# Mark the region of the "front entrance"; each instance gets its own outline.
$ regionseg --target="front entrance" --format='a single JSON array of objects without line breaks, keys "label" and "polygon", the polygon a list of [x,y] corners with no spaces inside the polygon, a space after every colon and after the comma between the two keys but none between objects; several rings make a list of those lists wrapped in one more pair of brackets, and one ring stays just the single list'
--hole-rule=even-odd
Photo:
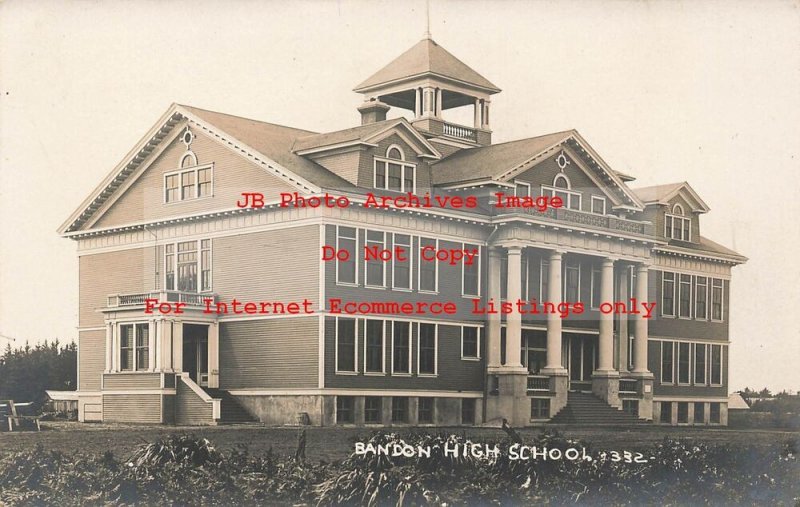
[{"label": "front entrance", "polygon": [[570,381],[569,386],[569,391],[592,391],[592,372],[596,369],[597,359],[597,337],[589,335],[564,335],[568,336],[567,343],[567,361]]},{"label": "front entrance", "polygon": [[208,329],[208,325],[187,324],[183,324],[183,360],[182,371],[189,373],[191,379],[199,385],[203,387],[207,387],[209,378]]}]

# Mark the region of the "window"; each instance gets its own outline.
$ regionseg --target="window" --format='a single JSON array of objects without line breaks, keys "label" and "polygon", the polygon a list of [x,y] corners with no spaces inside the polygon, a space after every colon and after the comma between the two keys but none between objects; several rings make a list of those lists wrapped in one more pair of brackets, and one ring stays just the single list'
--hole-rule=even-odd
[{"label": "window", "polygon": [[364,411],[365,419],[365,423],[370,424],[377,424],[381,423],[382,415],[382,397],[365,397],[365,407]]},{"label": "window", "polygon": [[[393,276],[393,288],[404,289],[411,289],[411,273],[412,259],[411,236],[404,234],[393,234],[393,245],[395,254],[392,256]],[[402,248],[402,253],[398,254],[398,248]]]},{"label": "window", "polygon": [[438,250],[438,240],[429,238],[419,238],[420,244],[419,266],[418,270],[419,276],[418,286],[420,291],[431,292],[438,292],[438,262],[434,259],[432,260],[423,260],[422,255],[423,251],[426,252],[426,259],[432,259],[434,252]]},{"label": "window", "polygon": [[392,374],[411,374],[411,348],[410,323],[402,321],[393,321],[392,346]]},{"label": "window", "polygon": [[531,188],[530,184],[525,182],[515,181],[515,197],[531,197]]},{"label": "window", "polygon": [[384,373],[384,321],[367,319],[365,326],[365,373]]},{"label": "window", "polygon": [[527,251],[523,249],[521,255],[521,277],[520,294],[522,299],[528,299],[528,256]]},{"label": "window", "polygon": [[600,297],[601,289],[600,285],[601,275],[601,269],[599,266],[593,265],[591,275],[591,303],[590,301],[591,308],[598,308],[601,302]]},{"label": "window", "polygon": [[506,250],[500,257],[500,292],[501,300],[507,299],[508,273],[508,255]]},{"label": "window", "polygon": [[717,321],[723,321],[723,280],[719,279],[712,279],[711,290],[711,319]]},{"label": "window", "polygon": [[593,214],[604,215],[606,214],[606,200],[604,197],[596,196],[591,196],[591,211]]},{"label": "window", "polygon": [[408,423],[408,397],[392,397],[392,423]]},{"label": "window", "polygon": [[713,402],[710,405],[710,423],[717,424],[721,423],[721,404]]},{"label": "window", "polygon": [[711,345],[711,352],[710,383],[713,385],[722,385],[722,345]]},{"label": "window", "polygon": [[634,416],[638,417],[639,411],[639,401],[632,399],[622,399],[622,405],[623,411]]},{"label": "window", "polygon": [[660,405],[661,412],[660,413],[660,423],[671,424],[672,402],[661,402]]},{"label": "window", "polygon": [[707,344],[694,344],[695,349],[694,360],[694,383],[697,385],[706,385],[706,373],[707,363],[706,359],[707,351]]},{"label": "window", "polygon": [[538,398],[531,398],[531,419],[550,419],[550,399]]},{"label": "window", "polygon": [[[164,175],[164,202],[169,203],[193,199],[201,197],[207,197],[212,195],[213,164],[200,167],[195,167],[175,172],[169,173]],[[186,160],[185,157],[182,162]]]},{"label": "window", "polygon": [[125,324],[120,326],[120,356],[119,369],[122,371],[144,371],[149,369],[149,327],[148,323],[139,323],[137,324]]},{"label": "window", "polygon": [[692,279],[692,275],[679,274],[679,317],[682,318],[691,318],[691,299]]},{"label": "window", "polygon": [[208,291],[212,289],[212,264],[211,239],[195,240],[165,245],[164,255],[165,269],[165,289],[174,290],[189,292]]},{"label": "window", "polygon": [[354,423],[354,397],[348,396],[337,396],[336,401],[336,420],[338,424]]},{"label": "window", "polygon": [[665,237],[669,239],[675,239],[685,241],[691,241],[691,219],[683,216],[683,211],[679,204],[673,208],[673,214],[665,214]]},{"label": "window", "polygon": [[480,247],[464,243],[462,245],[462,249],[465,250],[469,249],[471,252],[473,249],[477,252],[473,259],[471,264],[467,264],[467,258],[465,257],[462,261],[462,295],[480,297],[480,259],[479,255]]},{"label": "window", "polygon": [[[385,287],[386,283],[385,278],[385,261],[382,260],[379,255],[373,255],[366,260],[366,278],[365,283],[367,286],[380,287]],[[371,252],[377,254],[385,248],[385,233],[380,231],[366,231],[366,249]]]},{"label": "window", "polygon": [[434,421],[434,398],[426,397],[419,397],[418,400],[418,424],[432,424]]},{"label": "window", "polygon": [[357,229],[349,227],[337,226],[337,230],[336,246],[337,250],[342,250],[347,251],[349,255],[347,260],[340,260],[337,255],[336,268],[337,283],[353,284],[357,284],[357,260],[356,256],[357,244]]},{"label": "window", "polygon": [[705,408],[705,402],[694,402],[694,417],[693,419],[695,424],[704,424]]},{"label": "window", "polygon": [[700,319],[707,319],[707,277],[697,276],[695,279],[695,318]]},{"label": "window", "polygon": [[688,408],[689,402],[678,402],[677,411],[677,423],[682,424],[688,423]]},{"label": "window", "polygon": [[540,295],[539,297],[540,301],[547,301],[548,296],[549,292],[549,261],[541,259],[540,266]]},{"label": "window", "polygon": [[418,375],[437,375],[437,324],[420,323],[418,329]]},{"label": "window", "polygon": [[571,185],[565,174],[558,174],[554,179],[552,186],[542,185],[542,196],[553,197],[557,196],[562,199],[564,208],[579,210],[581,209],[581,193],[570,190]]},{"label": "window", "polygon": [[674,347],[674,342],[665,341],[661,343],[661,382],[666,384],[673,383]]},{"label": "window", "polygon": [[415,164],[405,162],[402,150],[396,146],[391,146],[387,151],[385,158],[375,158],[374,177],[374,188],[402,192],[416,192],[416,168]]},{"label": "window", "polygon": [[565,267],[564,288],[564,301],[573,302],[578,302],[580,299],[580,265],[575,263],[568,262]]},{"label": "window", "polygon": [[475,425],[475,408],[476,404],[474,398],[463,398],[461,406],[461,424],[466,425]]},{"label": "window", "polygon": [[678,345],[678,384],[689,384],[690,352],[690,343],[680,342]]},{"label": "window", "polygon": [[466,326],[462,326],[462,359],[466,358],[471,359],[476,359],[480,358],[480,333],[478,327]]},{"label": "window", "polygon": [[662,272],[662,315],[667,316],[675,316],[675,305],[674,301],[675,293],[675,273]]},{"label": "window", "polygon": [[336,372],[356,372],[357,357],[356,338],[356,320],[351,318],[342,318],[336,317]]}]

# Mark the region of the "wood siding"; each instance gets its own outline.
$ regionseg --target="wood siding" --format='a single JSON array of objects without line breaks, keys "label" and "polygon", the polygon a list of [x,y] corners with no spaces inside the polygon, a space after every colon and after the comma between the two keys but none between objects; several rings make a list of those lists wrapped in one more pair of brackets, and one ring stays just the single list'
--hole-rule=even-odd
[{"label": "wood siding", "polygon": [[160,394],[107,394],[103,396],[103,422],[152,423],[161,423],[162,407]]},{"label": "wood siding", "polygon": [[306,317],[251,320],[232,322],[224,322],[220,324],[220,389],[271,388],[318,388],[319,334],[318,327],[319,319],[315,316]]},{"label": "wood siding", "polygon": [[120,390],[143,389],[159,389],[161,386],[161,373],[114,373],[112,374],[103,374],[103,390]]},{"label": "wood siding", "polygon": [[175,423],[181,425],[204,425],[213,423],[213,412],[212,403],[205,401],[199,396],[183,381],[178,381],[176,389],[176,394],[174,402],[175,412]]},{"label": "wood siding", "polygon": [[78,366],[79,376],[79,384],[78,389],[81,391],[99,391],[101,388],[101,379],[105,366],[105,338],[106,334],[104,330],[95,330],[93,331],[80,331],[78,340],[79,354],[79,362]]}]

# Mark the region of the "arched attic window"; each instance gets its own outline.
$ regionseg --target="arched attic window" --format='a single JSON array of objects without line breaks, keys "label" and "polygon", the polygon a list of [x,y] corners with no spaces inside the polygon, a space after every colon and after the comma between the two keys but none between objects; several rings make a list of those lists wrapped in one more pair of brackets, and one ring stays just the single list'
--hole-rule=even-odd
[{"label": "arched attic window", "polygon": [[684,211],[682,206],[678,203],[676,203],[673,207],[672,211],[673,215],[684,216]]},{"label": "arched attic window", "polygon": [[397,145],[392,145],[388,147],[384,157],[375,157],[374,166],[374,188],[379,189],[401,192],[416,192],[416,164],[406,162],[404,153],[401,147]]},{"label": "arched attic window", "polygon": [[542,195],[550,197],[560,197],[563,202],[563,207],[568,209],[581,210],[581,204],[582,196],[580,192],[571,190],[571,183],[566,175],[559,173],[554,177],[552,186],[542,185]]},{"label": "arched attic window", "polygon": [[672,213],[665,213],[664,225],[665,224],[664,234],[667,239],[674,239],[684,241],[691,241],[691,218],[685,216],[684,208],[681,204],[677,203],[672,206]]},{"label": "arched attic window", "polygon": [[179,163],[179,168],[183,168],[192,167],[198,165],[196,155],[191,151],[186,151],[182,156]]}]

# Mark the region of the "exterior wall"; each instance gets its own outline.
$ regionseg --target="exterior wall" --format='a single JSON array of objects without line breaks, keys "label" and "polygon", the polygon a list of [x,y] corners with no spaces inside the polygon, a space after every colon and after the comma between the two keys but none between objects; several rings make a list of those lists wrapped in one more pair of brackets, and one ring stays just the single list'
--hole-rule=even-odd
[{"label": "exterior wall", "polygon": [[162,417],[161,394],[103,394],[103,422],[111,422],[162,423]]},{"label": "exterior wall", "polygon": [[293,228],[251,233],[215,238],[212,243],[212,287],[221,302],[229,302],[235,298],[241,301],[301,301],[306,297],[318,306],[319,294],[320,233],[317,224]]},{"label": "exterior wall", "polygon": [[297,388],[318,388],[319,320],[316,316],[305,317],[249,320],[220,323],[219,357],[220,363],[220,389]]},{"label": "exterior wall", "polygon": [[358,321],[357,346],[359,364],[357,364],[358,374],[336,374],[335,318],[326,316],[325,323],[325,388],[390,389],[439,391],[443,390],[464,391],[483,391],[485,364],[485,335],[481,342],[481,360],[461,360],[461,331],[459,326],[439,324],[438,333],[438,361],[436,377],[420,376],[416,374],[418,370],[417,357],[417,329],[412,324],[411,353],[411,375],[391,374],[392,334],[391,326],[386,326],[384,358],[386,368],[386,374],[364,374],[364,320]]},{"label": "exterior wall", "polygon": [[[178,170],[181,157],[186,151],[186,146],[178,139],[172,140],[164,151],[147,166],[137,179],[114,204],[106,204],[97,214],[106,213],[96,222],[95,227],[106,227],[143,221],[217,210],[232,209],[241,198],[241,192],[262,192],[267,200],[277,199],[280,192],[289,192],[297,190],[276,176],[272,175],[213,139],[199,129],[192,128],[195,138],[191,145],[200,165],[214,163],[213,176],[213,196],[164,204],[164,174]],[[176,133],[183,131],[183,126],[177,126]]]},{"label": "exterior wall", "polygon": [[80,331],[78,341],[79,354],[78,359],[79,382],[78,391],[99,391],[101,387],[101,382],[102,374],[105,368],[105,330],[95,330],[91,331]]},{"label": "exterior wall", "polygon": [[314,426],[324,426],[323,397],[319,395],[269,396],[256,396],[242,395],[235,397],[247,411],[257,417],[262,424],[274,425],[300,424],[303,412],[308,415],[310,424]]},{"label": "exterior wall", "polygon": [[188,386],[182,381],[177,381],[176,394],[174,401],[175,416],[174,417],[175,423],[181,425],[205,425],[214,423],[213,416],[213,409],[212,404],[203,400]]},{"label": "exterior wall", "polygon": [[[670,383],[662,383],[661,345],[663,341],[650,339],[648,343],[648,369],[654,374],[654,395],[659,396],[690,397],[711,397],[728,398],[729,346],[722,346],[722,384],[718,386],[710,385],[710,380],[706,385],[694,384],[693,359],[690,355],[690,385],[680,385],[676,382]],[[677,356],[673,361],[673,378],[677,380]],[[692,343],[709,343],[705,341]],[[710,358],[707,358],[707,365]]]},{"label": "exterior wall", "polygon": [[[727,341],[729,325],[730,280],[723,280],[723,321],[721,322],[665,316],[661,315],[662,271],[649,270],[649,284],[652,301],[657,301],[656,315],[649,323],[649,335],[653,337],[700,338],[707,340]],[[716,277],[712,274],[697,273],[701,276]],[[709,312],[710,310],[710,292],[709,294]],[[691,301],[694,303],[694,294]]]},{"label": "exterior wall", "polygon": [[79,395],[78,404],[78,420],[81,422],[99,422],[103,420],[103,401],[101,395],[83,396]]}]

